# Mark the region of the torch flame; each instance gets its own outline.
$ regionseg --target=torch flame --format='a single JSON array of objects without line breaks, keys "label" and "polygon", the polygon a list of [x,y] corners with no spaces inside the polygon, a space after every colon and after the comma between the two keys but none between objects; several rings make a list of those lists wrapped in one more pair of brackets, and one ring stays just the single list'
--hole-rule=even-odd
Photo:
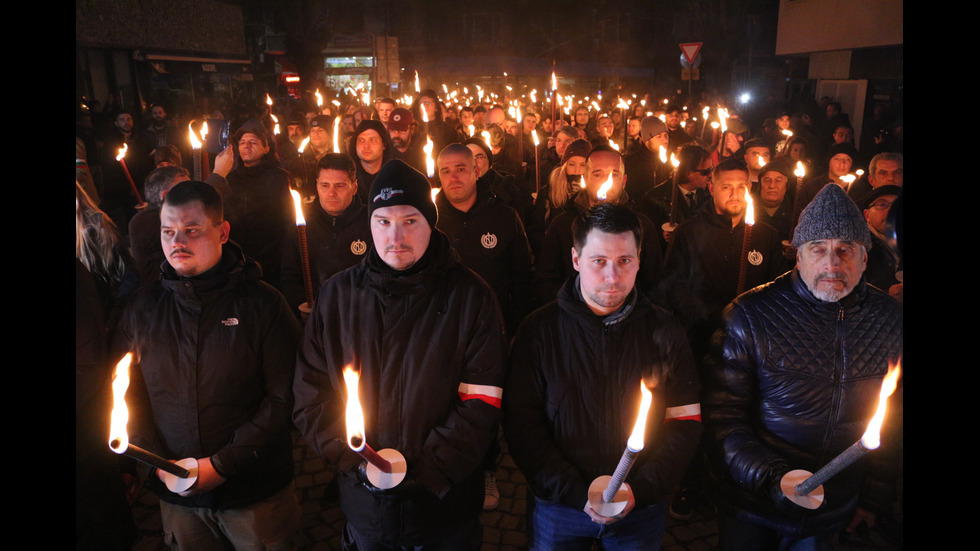
[{"label": "torch flame", "polygon": [[492,152],[491,138],[491,134],[487,131],[482,131],[481,133],[481,137],[483,138],[487,145],[491,150]]},{"label": "torch flame", "polygon": [[536,130],[532,130],[532,137],[535,148],[537,148],[538,147],[540,143]]},{"label": "torch flame", "polygon": [[433,203],[436,203],[436,199],[438,194],[439,194],[441,188],[431,188],[430,193],[431,199]]},{"label": "torch flame", "polygon": [[580,176],[580,188],[584,190],[587,187],[584,175]]},{"label": "torch flame", "polygon": [[473,137],[475,133],[475,125],[470,124],[467,128],[468,128],[468,133],[470,137]]},{"label": "torch flame", "polygon": [[[611,188],[613,184],[612,172],[610,172],[609,176],[599,189],[597,193],[597,197],[600,201],[604,201],[606,199],[608,192]],[[583,185],[584,183],[584,177],[583,179]]]},{"label": "torch flame", "polygon": [[125,156],[127,151],[128,151],[128,144],[124,143],[123,147],[119,149],[119,153],[117,154],[116,159],[117,161],[121,161]]},{"label": "torch flame", "polygon": [[670,156],[670,161],[672,165],[675,169],[679,167],[680,162],[677,158],[672,152]]},{"label": "torch flame", "polygon": [[746,205],[745,218],[745,223],[749,226],[754,225],[755,221],[754,214],[754,208],[753,201],[748,189],[746,189],[745,194]]},{"label": "torch flame", "polygon": [[299,153],[303,153],[305,151],[305,147],[307,146],[310,141],[310,137],[308,136],[301,142],[300,146],[297,149]]},{"label": "torch flame", "polygon": [[415,80],[414,78],[415,89],[416,93],[420,93],[420,84],[418,72],[419,71],[415,70]]},{"label": "torch flame", "polygon": [[299,193],[293,189],[289,189],[290,193],[292,197],[294,203],[296,222],[296,226],[306,225],[305,218],[302,212],[302,199]]},{"label": "torch flame", "polygon": [[897,387],[897,382],[901,372],[901,363],[900,360],[894,363],[889,362],[889,368],[883,380],[879,395],[879,402],[875,413],[866,431],[862,437],[862,444],[869,449],[875,449],[879,447],[880,443],[880,431],[886,411],[887,398],[893,394]]},{"label": "torch flame", "polygon": [[335,118],[334,124],[333,135],[334,153],[340,153],[339,129],[340,119],[340,115]]},{"label": "torch flame", "polygon": [[266,103],[271,107],[273,104],[273,102],[268,93],[266,96]]},{"label": "torch flame", "polygon": [[552,81],[552,90],[554,91],[558,89],[558,87],[556,74],[553,70],[551,81]]},{"label": "torch flame", "polygon": [[841,177],[842,178],[840,179],[849,184],[853,183],[857,178],[858,177],[853,174],[848,173]]},{"label": "torch flame", "polygon": [[202,138],[200,139],[205,140],[208,133],[208,125],[206,121],[203,121],[200,133]]},{"label": "torch flame", "polygon": [[129,444],[127,428],[129,413],[125,398],[126,392],[130,383],[130,366],[132,359],[132,353],[127,353],[117,364],[112,383],[113,399],[113,407],[111,413],[111,420],[109,438],[110,449],[119,454],[125,452]]},{"label": "torch flame", "polygon": [[667,152],[666,148],[662,145],[659,148],[659,156],[661,163],[665,163],[668,161]]},{"label": "torch flame", "polygon": [[620,150],[620,147],[611,139],[609,139],[609,146],[615,150],[618,151]]},{"label": "torch flame", "polygon": [[627,445],[630,450],[634,452],[640,452],[644,447],[644,437],[647,418],[649,410],[652,404],[652,393],[641,380],[640,386],[641,392],[641,403],[636,422],[632,433],[628,440]]},{"label": "torch flame", "polygon": [[196,134],[193,129],[191,123],[188,123],[188,131],[189,139],[191,143],[193,149],[198,150],[202,148],[202,142],[198,139]]},{"label": "torch flame", "polygon": [[423,147],[423,151],[425,152],[427,174],[429,177],[433,177],[435,173],[434,169],[435,165],[432,155],[434,145],[430,137],[427,136],[426,143]]},{"label": "torch flame", "polygon": [[805,167],[801,161],[798,161],[797,164],[794,174],[799,178],[803,178],[805,176],[806,172]]},{"label": "torch flame", "polygon": [[346,421],[348,440],[348,444],[353,451],[357,452],[362,451],[366,443],[365,434],[365,423],[361,406],[358,396],[358,389],[359,373],[353,370],[350,366],[346,366],[343,372],[344,380],[346,385],[348,398],[346,408]]},{"label": "torch flame", "polygon": [[793,136],[793,132],[791,130],[787,129],[784,129],[780,132],[788,138]]},{"label": "torch flame", "polygon": [[315,92],[316,102],[317,107],[321,107],[323,102],[323,97],[320,93],[318,87]]}]

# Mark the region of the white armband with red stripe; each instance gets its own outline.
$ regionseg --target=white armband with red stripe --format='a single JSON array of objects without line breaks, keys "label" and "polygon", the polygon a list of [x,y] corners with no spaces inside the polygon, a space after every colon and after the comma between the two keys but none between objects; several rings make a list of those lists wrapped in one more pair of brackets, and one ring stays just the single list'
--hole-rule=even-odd
[{"label": "white armband with red stripe", "polygon": [[665,413],[665,423],[672,421],[687,420],[693,420],[701,423],[701,408],[700,403],[695,403],[686,405],[666,408]]},{"label": "white armband with red stripe", "polygon": [[503,391],[501,387],[486,385],[478,385],[465,383],[460,383],[458,391],[461,400],[464,401],[472,399],[477,399],[497,408],[501,408],[501,403]]}]

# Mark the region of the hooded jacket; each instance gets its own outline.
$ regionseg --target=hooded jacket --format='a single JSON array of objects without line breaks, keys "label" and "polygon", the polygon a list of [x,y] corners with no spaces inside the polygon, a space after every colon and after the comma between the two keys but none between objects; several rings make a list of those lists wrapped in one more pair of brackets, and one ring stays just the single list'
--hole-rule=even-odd
[{"label": "hooded jacket", "polygon": [[293,403],[291,385],[299,327],[280,293],[260,280],[261,269],[232,242],[227,242],[218,266],[194,278],[179,277],[167,263],[162,264],[162,280],[142,289],[124,313],[115,343],[119,355],[132,350],[136,356],[129,393],[134,412],[131,432],[134,443],[168,459],[211,457],[214,467],[228,480],[210,492],[183,498],[171,492],[153,475],[150,484],[162,500],[184,506],[233,509],[259,502],[285,487],[293,478],[292,444],[289,421]]},{"label": "hooded jacket", "polygon": [[[501,317],[493,293],[483,281],[458,262],[445,234],[433,229],[428,249],[417,263],[402,273],[389,268],[372,248],[362,263],[338,274],[323,285],[298,352],[294,389],[296,397],[295,424],[314,450],[338,468],[343,512],[357,533],[383,535],[395,545],[420,545],[442,536],[443,528],[477,518],[483,501],[482,461],[491,441],[497,435],[504,373],[504,343]],[[383,492],[359,482],[356,471],[361,459],[347,446],[345,423],[346,391],[342,371],[346,365],[360,371],[358,395],[364,412],[367,443],[376,450],[394,448],[406,458],[408,478],[393,489]]]},{"label": "hooded jacket", "polygon": [[536,497],[583,511],[589,486],[596,477],[613,473],[623,453],[639,411],[641,377],[648,387],[654,386],[653,406],[648,414],[644,444],[626,481],[632,487],[637,508],[663,502],[683,475],[695,451],[701,433],[699,385],[692,357],[682,327],[668,312],[656,306],[634,289],[619,312],[603,317],[594,314],[582,299],[577,278],[570,278],[562,288],[557,300],[531,314],[523,323],[514,342],[506,390],[504,430],[510,451]]},{"label": "hooded jacket", "polygon": [[258,262],[262,269],[263,279],[275,287],[280,285],[281,244],[288,228],[295,223],[295,213],[292,199],[289,192],[289,173],[279,167],[279,161],[271,153],[265,155],[259,163],[251,167],[240,166],[228,174],[227,181],[232,193],[224,199],[225,218],[231,225],[231,238],[240,245],[244,253]]},{"label": "hooded jacket", "polygon": [[358,186],[358,196],[363,202],[367,202],[368,194],[376,175],[367,173],[364,169],[356,148],[358,136],[366,130],[375,130],[382,139],[384,150],[382,156],[382,166],[389,161],[396,158],[396,151],[387,129],[381,121],[367,119],[360,123],[348,143],[348,153],[355,162],[357,170],[356,175]]}]

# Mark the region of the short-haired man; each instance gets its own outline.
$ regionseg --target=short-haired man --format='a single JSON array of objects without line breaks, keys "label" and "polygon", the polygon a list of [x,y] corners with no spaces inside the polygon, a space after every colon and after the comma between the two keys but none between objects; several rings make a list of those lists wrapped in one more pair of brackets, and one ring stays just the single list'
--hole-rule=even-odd
[{"label": "short-haired man", "polygon": [[[374,245],[363,262],[328,279],[320,292],[297,357],[294,422],[312,448],[337,468],[342,509],[348,521],[344,547],[362,549],[420,548],[466,549],[481,542],[479,516],[484,498],[482,461],[492,439],[497,436],[505,365],[502,319],[491,288],[458,261],[447,237],[436,228],[437,214],[426,177],[398,159],[383,166],[369,193],[368,209]],[[368,443],[376,449],[394,448],[404,456],[408,467],[406,479],[390,490],[380,489],[359,473],[360,457],[348,448],[344,424],[346,393],[342,372],[346,365],[359,372],[359,392]]]},{"label": "short-haired man", "polygon": [[668,153],[674,152],[675,153],[683,146],[696,140],[685,130],[681,124],[684,120],[685,111],[681,105],[677,104],[672,104],[667,106],[664,121],[668,131]]},{"label": "short-haired man", "polygon": [[386,128],[390,119],[390,115],[397,106],[395,101],[393,99],[386,97],[382,97],[376,103],[376,110],[378,115],[378,119]]},{"label": "short-haired man", "polygon": [[179,494],[167,490],[160,471],[149,482],[160,499],[163,528],[179,549],[252,548],[291,549],[291,537],[299,525],[300,509],[292,487],[293,467],[290,415],[292,410],[292,382],[299,327],[280,293],[260,280],[260,268],[229,240],[231,227],[223,217],[221,197],[213,187],[202,182],[189,181],[178,184],[167,194],[162,207],[160,242],[167,258],[159,281],[141,290],[123,314],[115,344],[117,354],[132,351],[136,359],[129,396],[134,414],[131,431],[134,442],[168,459],[196,458],[199,470],[193,487]]},{"label": "short-haired man", "polygon": [[[779,236],[771,226],[757,222],[752,226],[750,242],[745,246],[747,195],[749,188],[748,169],[742,159],[729,159],[716,166],[708,186],[711,198],[696,215],[678,226],[667,250],[665,262],[665,288],[673,310],[691,331],[694,356],[699,360],[707,353],[707,345],[712,333],[720,327],[723,308],[741,292],[772,280],[787,269]],[[738,288],[740,272],[745,269],[743,288]]]},{"label": "short-haired man", "polygon": [[[588,157],[585,177],[586,189],[576,195],[569,209],[553,219],[546,232],[536,260],[536,292],[540,305],[549,302],[555,298],[564,281],[575,274],[574,266],[568,252],[573,246],[572,223],[580,212],[603,202],[632,206],[625,190],[627,184],[622,155],[609,146],[593,148]],[[641,249],[641,260],[638,287],[651,297],[659,281],[663,257],[656,230],[651,220],[643,215],[639,215],[643,230],[644,243]],[[608,181],[608,189],[602,189]]]},{"label": "short-haired man", "polygon": [[241,165],[230,172],[226,178],[231,191],[225,200],[225,209],[228,220],[235,229],[235,240],[249,257],[254,258],[261,267],[263,280],[278,288],[280,283],[281,247],[287,229],[296,222],[292,199],[289,193],[289,173],[279,167],[279,162],[271,151],[269,134],[258,120],[251,120],[246,122],[234,135],[233,141],[236,145]]},{"label": "short-haired man", "polygon": [[293,180],[293,187],[305,198],[313,198],[316,194],[316,183],[319,171],[318,163],[327,153],[331,152],[333,147],[331,135],[334,119],[326,115],[318,115],[310,121],[308,135],[309,141],[302,150],[297,152],[296,161],[284,167],[291,173]]},{"label": "short-haired man", "polygon": [[760,170],[770,162],[772,154],[770,146],[763,138],[755,138],[745,142],[743,146],[744,154],[743,158],[749,171],[749,178],[752,185],[751,191],[756,192],[759,186]]},{"label": "short-haired man", "polygon": [[[323,283],[335,274],[362,261],[371,243],[370,227],[364,204],[359,198],[355,162],[345,153],[328,153],[318,160],[318,175],[316,181],[316,198],[311,201],[303,201],[303,214],[305,219],[312,291],[315,297]],[[282,273],[282,291],[293,311],[305,320],[312,307],[306,300],[302,255],[296,231],[292,229],[287,233],[283,248]]]},{"label": "short-haired man", "polygon": [[[651,303],[636,287],[643,231],[639,217],[624,205],[602,204],[580,213],[573,224],[574,246],[569,251],[578,275],[566,281],[556,300],[531,314],[520,328],[514,342],[506,390],[504,431],[510,451],[534,495],[531,549],[589,549],[597,538],[608,549],[659,549],[664,531],[666,500],[694,453],[701,431],[698,380],[684,331],[672,315]],[[628,496],[625,508],[615,516],[604,516],[595,511],[588,500],[589,485],[599,476],[613,474],[639,411],[641,383],[654,391],[653,408],[648,413],[644,446],[623,486]]]},{"label": "short-haired man", "polygon": [[503,313],[508,331],[512,335],[525,314],[529,312],[532,296],[531,266],[532,262],[530,248],[523,225],[516,211],[478,187],[479,172],[470,147],[462,144],[451,144],[440,152],[437,161],[437,169],[442,189],[435,199],[439,215],[437,228],[447,235],[460,256],[463,264],[478,274],[494,289]]},{"label": "short-haired man", "polygon": [[834,534],[845,527],[850,531],[862,521],[873,523],[874,515],[891,509],[894,498],[900,416],[886,415],[881,447],[823,484],[824,502],[813,511],[786,501],[779,485],[784,475],[795,468],[814,472],[861,438],[875,410],[882,379],[890,362],[900,358],[903,348],[903,315],[898,302],[865,282],[864,275],[870,241],[868,226],[857,207],[838,186],[826,186],[802,213],[792,241],[798,252],[796,269],[741,296],[726,308],[724,331],[714,340],[722,346],[715,354],[704,394],[706,427],[713,441],[711,470],[720,499],[719,546],[722,551],[769,548],[794,549],[827,549]]},{"label": "short-haired man", "polygon": [[873,190],[886,185],[892,185],[902,188],[904,183],[903,154],[895,152],[884,152],[874,156],[869,164],[869,169],[866,176],[856,181],[848,190],[848,195],[857,203],[863,201]]},{"label": "short-haired man", "polygon": [[[669,163],[669,136],[667,126],[657,116],[647,116],[641,121],[640,140],[643,146],[636,151],[626,156],[624,162],[630,184],[627,190],[630,196],[638,198],[654,187],[670,177],[673,168]],[[666,152],[668,162],[662,162],[660,154],[661,146]]]},{"label": "short-haired man", "polygon": [[[177,184],[191,179],[189,171],[179,166],[163,166],[150,173],[145,182],[145,198],[148,204],[146,208],[138,212],[130,221],[129,227],[130,247],[135,265],[140,276],[140,284],[144,285],[154,282],[159,278],[161,265],[166,259],[160,245],[160,211],[163,200],[168,192]],[[234,154],[230,146],[216,156],[214,167],[204,182],[213,186],[223,196],[229,195],[230,191],[226,178],[233,166]]]}]

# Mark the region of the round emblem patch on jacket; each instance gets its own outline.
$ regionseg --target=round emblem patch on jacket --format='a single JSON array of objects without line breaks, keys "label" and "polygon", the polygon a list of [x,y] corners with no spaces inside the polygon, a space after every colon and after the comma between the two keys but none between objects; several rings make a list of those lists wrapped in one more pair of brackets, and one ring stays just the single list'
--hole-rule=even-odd
[{"label": "round emblem patch on jacket", "polygon": [[497,237],[493,234],[488,232],[488,233],[481,236],[481,242],[482,246],[488,249],[494,248],[497,244]]},{"label": "round emblem patch on jacket", "polygon": [[747,258],[750,264],[754,266],[759,266],[763,261],[763,255],[757,250],[752,250],[748,253]]},{"label": "round emblem patch on jacket", "polygon": [[367,243],[359,239],[351,242],[350,248],[351,252],[355,255],[362,255],[366,252],[367,248]]}]

